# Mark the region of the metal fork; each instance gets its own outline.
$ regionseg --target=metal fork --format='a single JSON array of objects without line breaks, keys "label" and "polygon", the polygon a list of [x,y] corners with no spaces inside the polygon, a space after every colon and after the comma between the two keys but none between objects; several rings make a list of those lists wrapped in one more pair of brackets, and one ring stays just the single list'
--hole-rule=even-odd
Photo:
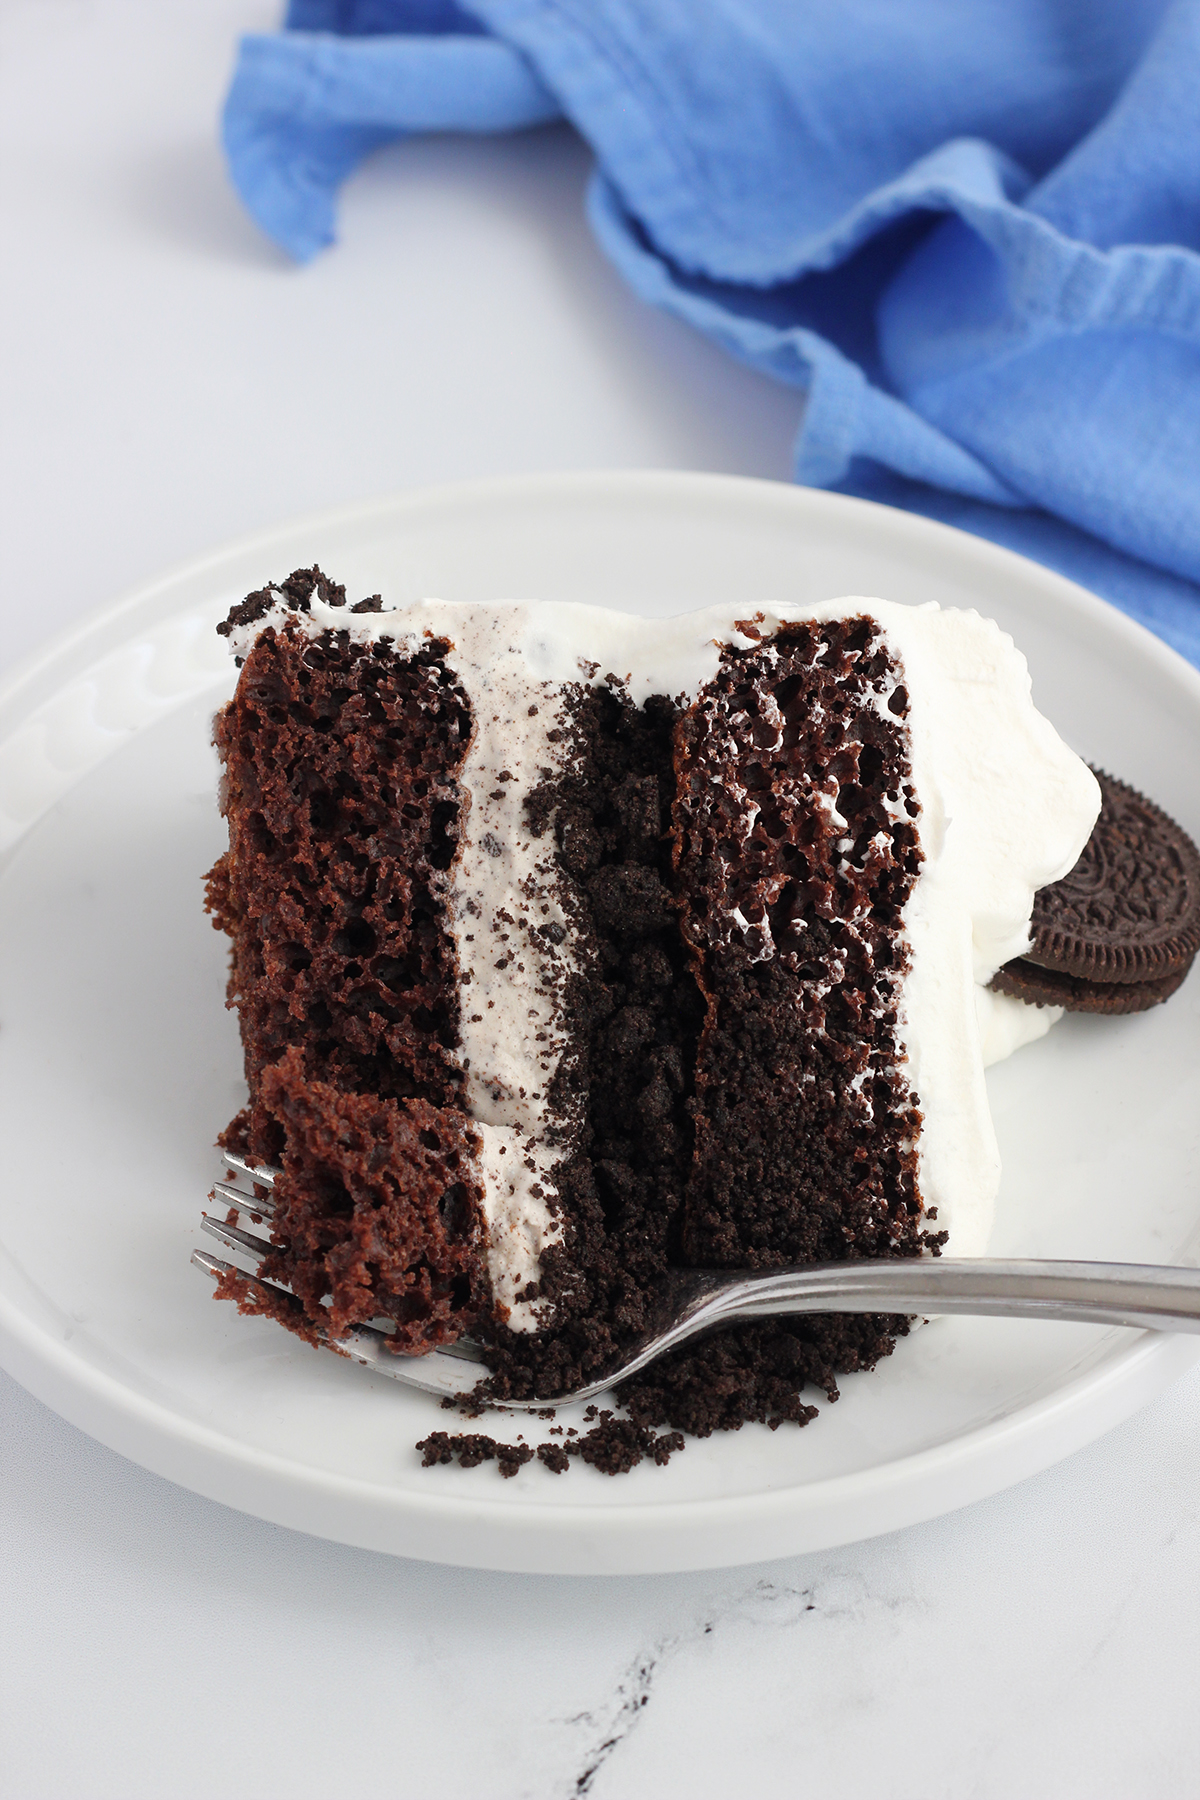
[{"label": "metal fork", "polygon": [[[735,1321],[804,1313],[966,1314],[1086,1322],[1200,1334],[1200,1270],[1175,1266],[1039,1260],[916,1258],[807,1265],[763,1272],[679,1270],[665,1282],[652,1327],[619,1368],[572,1392],[550,1397],[555,1406],[590,1400],[640,1371],[668,1351],[701,1334]],[[361,1324],[335,1339],[317,1330],[325,1345],[381,1373],[441,1398],[470,1394],[487,1375],[486,1348],[468,1339],[419,1356],[391,1352],[386,1331]],[[252,1221],[274,1216],[270,1191],[280,1171],[225,1153],[226,1163],[240,1178],[267,1191],[265,1197],[229,1182],[217,1182],[212,1196]],[[266,1239],[205,1212],[201,1227],[229,1248],[259,1262],[271,1247]],[[236,1270],[275,1294],[287,1297],[287,1290],[197,1249],[190,1260],[212,1277]],[[531,1411],[548,1405],[546,1398],[501,1401],[502,1406]]]}]

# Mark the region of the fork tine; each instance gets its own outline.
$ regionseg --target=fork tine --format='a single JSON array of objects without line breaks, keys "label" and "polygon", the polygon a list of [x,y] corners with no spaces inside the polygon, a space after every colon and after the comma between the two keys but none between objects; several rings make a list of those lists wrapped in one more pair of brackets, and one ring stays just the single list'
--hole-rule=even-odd
[{"label": "fork tine", "polygon": [[246,1270],[215,1257],[201,1248],[193,1248],[190,1258],[191,1263],[214,1278],[227,1274],[235,1274],[255,1281],[257,1285],[287,1299],[295,1299],[286,1289],[255,1275],[250,1275]]},{"label": "fork tine", "polygon": [[201,1213],[201,1228],[233,1250],[243,1250],[260,1259],[268,1254],[272,1247],[268,1240],[257,1237],[223,1221],[214,1218],[206,1212]]},{"label": "fork tine", "polygon": [[[197,1247],[192,1250],[190,1260],[192,1264],[214,1278],[230,1274],[236,1275],[252,1282],[258,1288],[269,1294],[277,1301],[282,1301],[298,1312],[302,1311],[301,1302],[285,1286],[268,1280],[237,1265],[226,1262]],[[317,1334],[324,1343],[328,1341],[326,1334],[316,1327]],[[230,1248],[241,1248],[231,1243]]]},{"label": "fork tine", "polygon": [[222,1156],[227,1166],[260,1185],[271,1188],[280,1175],[282,1171],[271,1165],[264,1164],[254,1165],[238,1154],[231,1151],[223,1151]]},{"label": "fork tine", "polygon": [[269,1219],[274,1217],[276,1209],[273,1199],[253,1196],[229,1183],[218,1181],[213,1186],[213,1198],[225,1200],[244,1215],[254,1215]]},{"label": "fork tine", "polygon": [[[458,1355],[436,1351],[420,1356],[399,1355],[388,1348],[388,1334],[366,1325],[353,1326],[341,1337],[333,1339],[318,1324],[312,1327],[322,1343],[356,1362],[438,1398],[471,1393],[486,1373],[479,1352],[471,1345],[472,1354],[464,1347]],[[300,1305],[286,1289],[221,1260],[200,1249],[192,1249],[191,1262],[213,1278],[229,1273],[241,1274],[276,1297]],[[219,1237],[235,1228],[223,1227],[212,1234]],[[204,1229],[213,1229],[206,1219]]]},{"label": "fork tine", "polygon": [[436,1351],[414,1356],[394,1352],[388,1348],[389,1335],[370,1326],[358,1325],[349,1328],[343,1336],[335,1339],[325,1336],[325,1341],[351,1359],[382,1374],[439,1397],[470,1394],[488,1373],[479,1361]]}]

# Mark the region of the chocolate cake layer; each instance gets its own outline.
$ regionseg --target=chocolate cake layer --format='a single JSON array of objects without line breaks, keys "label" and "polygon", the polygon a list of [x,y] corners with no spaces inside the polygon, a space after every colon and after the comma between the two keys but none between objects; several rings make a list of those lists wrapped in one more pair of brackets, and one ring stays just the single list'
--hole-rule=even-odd
[{"label": "chocolate cake layer", "polygon": [[[396,1321],[397,1348],[425,1349],[456,1335],[488,1304],[472,1135],[460,1101],[462,1074],[451,1054],[458,1037],[459,998],[455,949],[446,924],[447,877],[455,856],[459,798],[455,775],[470,735],[470,708],[433,643],[413,657],[398,657],[389,646],[267,630],[252,645],[234,698],[214,723],[231,846],[209,875],[209,909],[233,942],[228,999],[239,1011],[250,1102],[221,1140],[258,1161],[283,1164],[283,1212],[275,1235],[288,1241],[268,1273],[289,1281],[310,1310],[328,1298],[339,1326],[384,1315]],[[443,1173],[434,1181],[430,1158],[437,1153]],[[369,1230],[365,1214],[384,1213]]]},{"label": "chocolate cake layer", "polygon": [[906,728],[908,697],[878,629],[862,618],[786,627],[761,648],[728,651],[719,674],[681,723],[676,752],[675,857],[684,933],[707,1008],[696,1073],[697,1135],[682,1242],[689,1263],[756,1267],[858,1256],[914,1254],[937,1241],[921,1230],[916,1149],[921,1123],[896,1033],[901,983],[910,966],[902,915],[921,863]]}]

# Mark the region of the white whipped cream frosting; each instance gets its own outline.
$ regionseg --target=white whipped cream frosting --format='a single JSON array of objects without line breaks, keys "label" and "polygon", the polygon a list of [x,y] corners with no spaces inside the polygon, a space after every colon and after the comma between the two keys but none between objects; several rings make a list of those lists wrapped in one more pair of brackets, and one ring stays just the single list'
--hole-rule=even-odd
[{"label": "white whipped cream frosting", "polygon": [[1099,784],[1033,705],[1028,667],[1008,636],[976,613],[850,597],[815,605],[718,607],[662,621],[574,604],[424,602],[392,612],[358,614],[314,600],[308,613],[295,613],[283,603],[230,638],[233,651],[243,656],[264,627],[290,624],[314,635],[333,629],[365,644],[387,636],[403,651],[431,636],[450,641],[447,661],[469,696],[477,723],[460,777],[466,800],[450,917],[464,978],[460,1051],[467,1107],[480,1132],[491,1281],[514,1330],[537,1329],[538,1307],[516,1297],[539,1275],[541,1255],[562,1233],[549,1204],[569,1122],[554,1118],[547,1091],[566,1045],[556,1023],[555,994],[576,965],[570,923],[552,894],[552,840],[534,838],[526,826],[521,798],[558,767],[562,688],[620,678],[637,704],[660,692],[689,703],[718,671],[722,646],[741,639],[735,623],[751,618],[766,638],[782,624],[866,615],[878,622],[909,698],[910,762],[921,809],[918,827],[924,860],[904,914],[911,964],[903,985],[899,1027],[908,1077],[923,1114],[918,1176],[921,1195],[957,1255],[981,1254],[987,1243],[1001,1167],[984,1084],[984,1067],[1046,1031],[1060,1013],[992,994],[985,985],[1000,965],[1027,950],[1034,892],[1071,869],[1089,836],[1100,806]]}]

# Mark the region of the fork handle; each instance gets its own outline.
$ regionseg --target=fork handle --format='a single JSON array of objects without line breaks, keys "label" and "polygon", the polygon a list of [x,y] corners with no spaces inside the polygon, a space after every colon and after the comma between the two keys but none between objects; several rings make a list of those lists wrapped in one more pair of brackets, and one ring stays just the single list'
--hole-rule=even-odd
[{"label": "fork handle", "polygon": [[1200,1269],[1138,1264],[1037,1260],[920,1258],[804,1266],[771,1272],[714,1272],[707,1295],[698,1293],[689,1311],[689,1336],[704,1323],[818,1311],[954,1314],[1036,1318],[1200,1333]]}]

